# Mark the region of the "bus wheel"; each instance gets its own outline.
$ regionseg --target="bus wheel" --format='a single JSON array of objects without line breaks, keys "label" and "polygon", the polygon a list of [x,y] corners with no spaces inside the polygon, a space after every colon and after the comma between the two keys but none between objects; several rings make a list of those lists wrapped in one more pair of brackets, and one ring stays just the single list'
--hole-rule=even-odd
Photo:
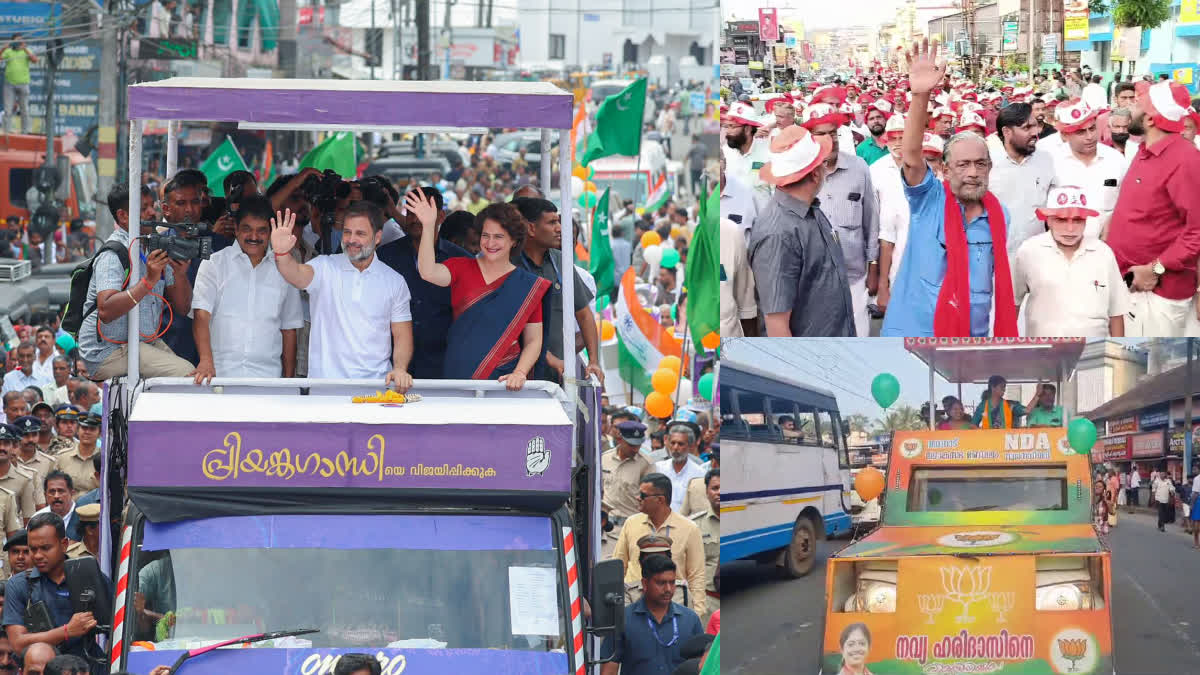
[{"label": "bus wheel", "polygon": [[788,578],[798,578],[807,575],[813,568],[816,558],[817,539],[815,529],[811,519],[802,516],[798,521],[794,529],[792,539],[784,556],[784,572]]}]

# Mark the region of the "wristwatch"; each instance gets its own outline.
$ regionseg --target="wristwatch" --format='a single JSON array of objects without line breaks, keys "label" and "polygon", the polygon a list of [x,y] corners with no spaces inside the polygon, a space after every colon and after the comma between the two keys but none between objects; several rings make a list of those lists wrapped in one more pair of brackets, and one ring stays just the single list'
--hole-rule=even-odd
[{"label": "wristwatch", "polygon": [[1156,259],[1153,263],[1152,271],[1158,276],[1162,276],[1166,271],[1165,267],[1160,260]]}]

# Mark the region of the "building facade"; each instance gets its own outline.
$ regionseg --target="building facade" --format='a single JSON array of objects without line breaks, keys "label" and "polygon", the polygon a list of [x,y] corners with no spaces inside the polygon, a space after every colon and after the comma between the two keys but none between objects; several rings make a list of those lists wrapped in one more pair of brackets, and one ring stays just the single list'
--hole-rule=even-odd
[{"label": "building facade", "polygon": [[1110,14],[1090,13],[1087,39],[1068,41],[1065,46],[1067,53],[1078,52],[1081,65],[1088,65],[1094,72],[1117,75],[1123,79],[1148,74],[1156,78],[1160,74],[1166,74],[1189,88],[1194,95],[1200,92],[1200,14],[1182,5],[1181,0],[1171,0],[1171,15],[1169,20],[1153,30],[1125,29],[1115,26]]}]

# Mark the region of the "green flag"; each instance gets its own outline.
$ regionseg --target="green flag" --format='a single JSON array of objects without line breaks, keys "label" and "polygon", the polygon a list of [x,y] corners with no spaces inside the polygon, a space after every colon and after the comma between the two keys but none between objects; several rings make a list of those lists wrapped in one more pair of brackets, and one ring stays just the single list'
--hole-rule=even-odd
[{"label": "green flag", "polygon": [[216,197],[225,197],[223,182],[226,176],[237,170],[249,170],[231,139],[227,136],[225,140],[199,167],[207,179],[211,194]]},{"label": "green flag", "polygon": [[720,675],[720,646],[721,638],[720,633],[718,633],[709,649],[708,653],[704,660],[704,667],[700,675]]},{"label": "green flag", "polygon": [[589,253],[589,270],[595,279],[597,298],[610,296],[615,287],[615,270],[610,241],[609,189],[607,187],[599,200],[595,209],[592,228],[591,245]]},{"label": "green flag", "polygon": [[352,180],[356,177],[356,145],[354,135],[350,132],[338,132],[329,136],[305,155],[300,164],[301,169],[311,167],[322,171],[332,169],[342,177]]},{"label": "green flag", "polygon": [[595,122],[595,130],[588,136],[586,148],[581,160],[582,165],[587,166],[592,160],[612,155],[638,156],[640,152],[641,133],[646,94],[646,78],[641,78],[632,83],[619,93],[608,97],[601,104],[597,112]]},{"label": "green flag", "polygon": [[720,241],[719,219],[720,215],[720,191],[715,188],[699,202],[699,222],[689,248],[685,273],[684,285],[687,292],[687,317],[694,343],[699,345],[702,339],[710,333],[720,331],[720,297],[719,293]]}]

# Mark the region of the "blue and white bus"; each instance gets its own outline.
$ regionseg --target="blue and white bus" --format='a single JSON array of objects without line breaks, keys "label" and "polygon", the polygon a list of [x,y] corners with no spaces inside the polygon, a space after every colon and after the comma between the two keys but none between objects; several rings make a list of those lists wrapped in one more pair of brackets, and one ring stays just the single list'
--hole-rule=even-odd
[{"label": "blue and white bus", "polygon": [[786,374],[770,373],[727,357],[721,360],[718,383],[722,420],[721,435],[724,482],[721,503],[722,532],[720,554],[721,563],[750,559],[778,564],[791,577],[804,576],[814,567],[818,540],[851,531],[849,508],[849,469],[846,434],[833,393],[812,386]]}]

